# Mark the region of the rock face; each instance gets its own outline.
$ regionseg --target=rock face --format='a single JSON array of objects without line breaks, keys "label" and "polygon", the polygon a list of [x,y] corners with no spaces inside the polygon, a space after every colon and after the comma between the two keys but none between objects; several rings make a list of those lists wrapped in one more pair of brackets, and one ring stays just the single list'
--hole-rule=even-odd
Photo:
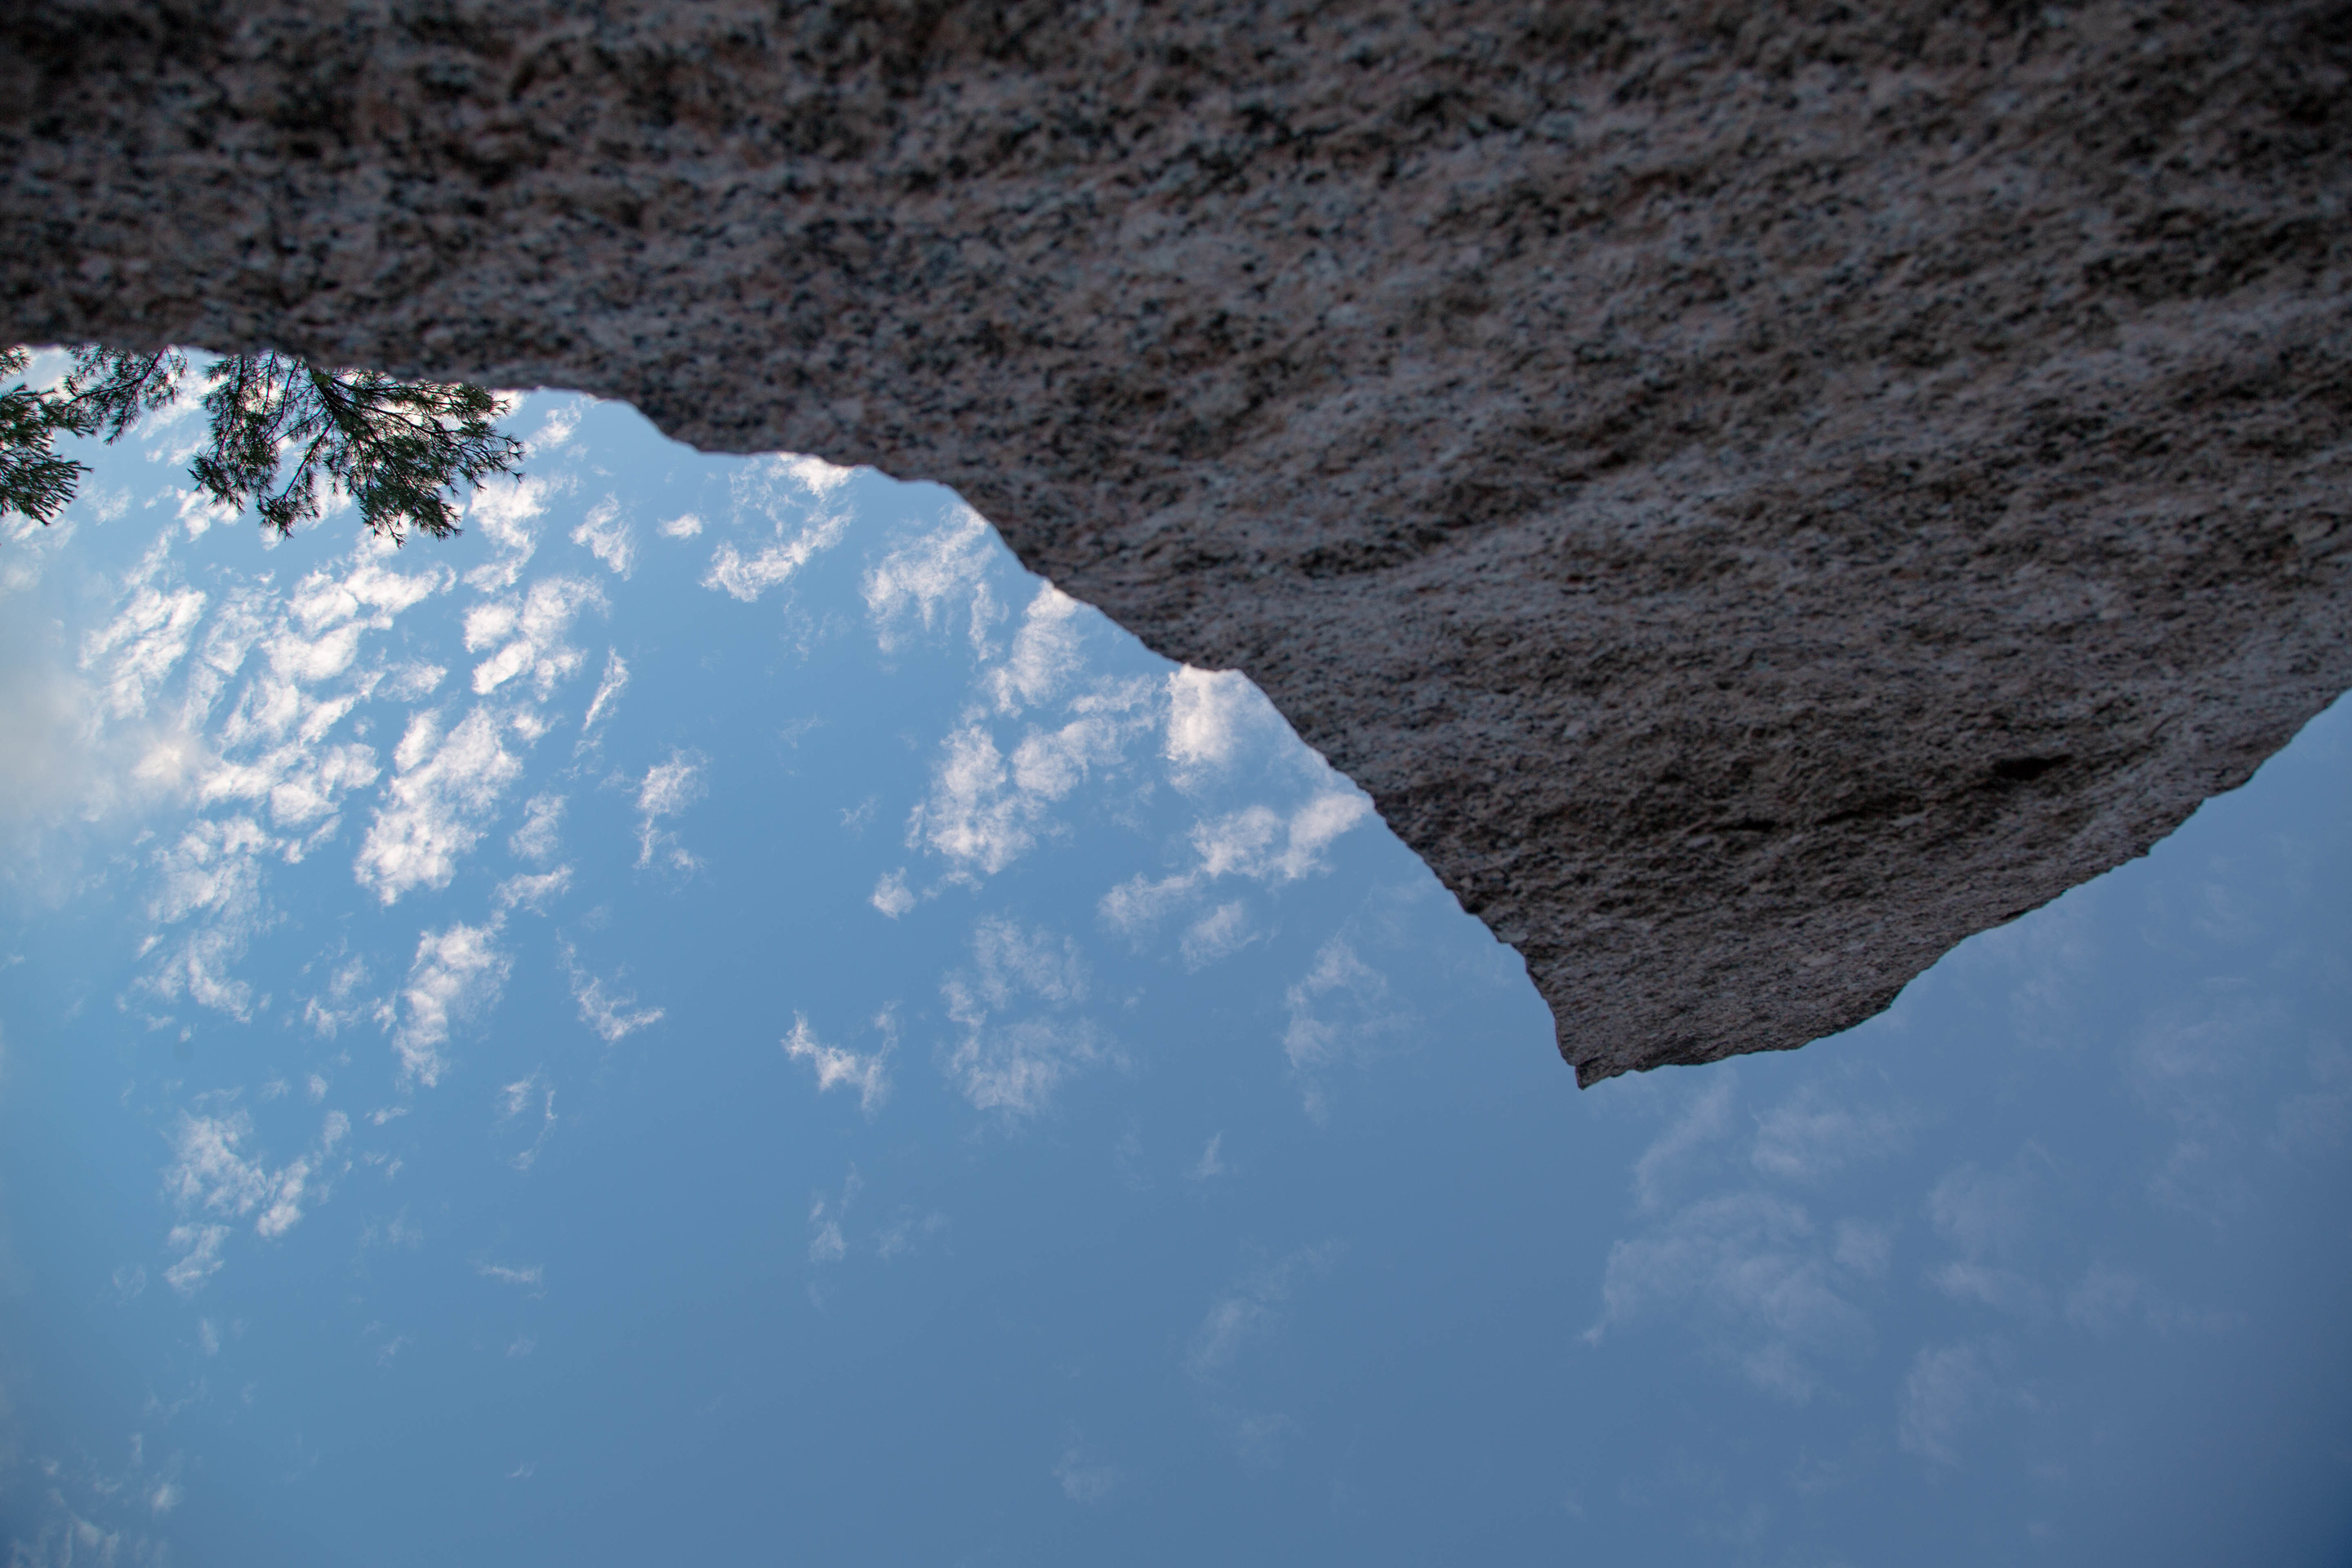
[{"label": "rock face", "polygon": [[618,396],[705,448],[796,449],[955,485],[1037,569],[1178,659],[1246,670],[1475,913],[1523,952],[1580,1079],[1798,1045],[1865,1018],[1947,948],[2147,848],[2209,795],[2234,785],[2352,680],[2351,5],[2341,0],[1888,0],[997,4],[694,5],[631,1],[18,0],[0,19],[0,329],[17,340],[278,346],[334,363]]}]

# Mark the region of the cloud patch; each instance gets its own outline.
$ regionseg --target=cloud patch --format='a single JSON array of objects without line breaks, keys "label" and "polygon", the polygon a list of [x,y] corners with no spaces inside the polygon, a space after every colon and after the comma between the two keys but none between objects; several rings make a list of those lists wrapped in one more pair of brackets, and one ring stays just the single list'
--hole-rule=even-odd
[{"label": "cloud patch", "polygon": [[1112,1040],[1077,1010],[1087,999],[1087,973],[1075,942],[1000,914],[981,919],[973,936],[973,965],[946,976],[941,988],[950,1016],[964,1032],[946,1064],[948,1075],[975,1108],[1023,1118],[1045,1110],[1060,1086],[1077,1070],[1115,1056]]},{"label": "cloud patch", "polygon": [[903,868],[879,878],[869,901],[872,907],[888,918],[896,920],[913,909],[919,899],[908,887],[906,871]]},{"label": "cloud patch", "polygon": [[1352,943],[1341,934],[1324,942],[1307,972],[1286,989],[1285,1006],[1288,1016],[1281,1044],[1292,1073],[1302,1086],[1304,1108],[1311,1118],[1321,1121],[1328,1110],[1320,1075],[1326,1068],[1361,1057],[1411,1025],[1411,1015],[1391,1001],[1386,977],[1362,961]]},{"label": "cloud patch", "polygon": [[174,844],[158,855],[159,884],[148,909],[149,917],[163,926],[193,921],[191,929],[175,942],[150,939],[164,954],[143,984],[167,1001],[184,995],[196,1004],[245,1020],[251,1003],[250,986],[232,974],[233,966],[270,920],[262,897],[262,858],[277,847],[276,841],[249,818],[241,816],[221,821],[201,817],[191,823]]},{"label": "cloud patch", "polygon": [[583,720],[581,735],[573,749],[575,756],[583,754],[596,744],[598,728],[613,712],[630,679],[629,666],[616,649],[609,649],[604,669]]},{"label": "cloud patch", "polygon": [[435,1087],[448,1067],[444,1049],[455,1021],[477,1016],[495,1003],[511,969],[511,960],[494,946],[496,926],[478,927],[457,923],[441,931],[423,933],[400,999],[400,1017],[392,1041],[403,1080]]},{"label": "cloud patch", "polygon": [[1240,671],[1206,671],[1187,665],[1171,673],[1167,679],[1168,716],[1163,752],[1172,780],[1181,789],[1194,790],[1232,765],[1253,732],[1272,727],[1269,721],[1278,722],[1270,703]]},{"label": "cloud patch", "polygon": [[634,531],[622,514],[618,500],[609,495],[593,506],[571,535],[572,542],[587,549],[617,577],[627,579],[632,573],[635,553]]},{"label": "cloud patch", "polygon": [[525,804],[525,822],[509,837],[508,849],[519,858],[538,862],[552,859],[559,847],[560,826],[567,797],[550,792],[531,796]]},{"label": "cloud patch", "polygon": [[1213,1300],[1187,1344],[1185,1364],[1195,1379],[1225,1373],[1250,1345],[1270,1340],[1279,1331],[1294,1295],[1306,1280],[1328,1272],[1344,1249],[1339,1241],[1301,1248],[1247,1276]]},{"label": "cloud patch", "polygon": [[1606,1331],[1668,1315],[1692,1323],[1708,1350],[1759,1390],[1801,1405],[1820,1387],[1819,1363],[1856,1355],[1870,1342],[1871,1321],[1846,1295],[1820,1228],[1802,1206],[1767,1194],[1750,1191],[1720,1194],[1689,1205],[1647,1235],[1612,1246],[1604,1277],[1601,1318],[1584,1337],[1598,1345]]},{"label": "cloud patch", "polygon": [[700,759],[683,752],[674,752],[667,762],[650,767],[639,786],[636,805],[640,818],[636,866],[646,868],[659,857],[664,863],[681,870],[693,870],[700,862],[680,846],[674,835],[659,826],[666,819],[678,816],[701,798],[704,789]]},{"label": "cloud patch", "polygon": [[615,995],[604,982],[587,972],[578,962],[576,951],[569,942],[563,942],[559,948],[581,1020],[608,1046],[615,1045],[629,1035],[660,1021],[667,1016],[665,1008],[637,1008],[635,994]]},{"label": "cloud patch", "polygon": [[224,1266],[221,1249],[235,1223],[251,1217],[255,1235],[268,1240],[282,1237],[302,1218],[306,1206],[323,1200],[327,1194],[319,1182],[351,1125],[342,1111],[328,1111],[312,1148],[287,1163],[274,1167],[250,1148],[254,1132],[248,1114],[238,1110],[226,1116],[181,1114],[172,1136],[173,1161],[164,1173],[164,1193],[182,1218],[166,1237],[181,1256],[165,1272],[165,1279],[180,1295],[191,1295]]},{"label": "cloud patch", "polygon": [[1003,615],[994,600],[987,576],[994,559],[989,524],[969,506],[952,508],[940,528],[900,543],[866,573],[862,593],[879,647],[887,653],[897,649],[909,616],[927,633],[947,622],[959,603],[968,609],[967,628],[976,658],[988,657],[990,626]]},{"label": "cloud patch", "polygon": [[[535,475],[497,476],[474,489],[466,506],[466,521],[495,550],[495,558],[466,573],[464,583],[480,592],[494,592],[512,586],[535,552],[537,534],[536,521],[544,511],[553,490],[549,481]],[[572,415],[572,425],[562,424],[563,410],[551,413],[541,437],[560,430],[555,445],[567,441],[577,414]]]},{"label": "cloud patch", "polygon": [[[1159,878],[1141,872],[1108,890],[1097,903],[1097,915],[1106,924],[1139,942],[1166,917],[1208,896],[1220,879],[1241,877],[1276,889],[1328,869],[1324,853],[1339,838],[1372,816],[1369,799],[1322,768],[1323,780],[1307,799],[1286,813],[1263,803],[1195,823],[1188,838],[1195,860],[1192,868]],[[1231,899],[1194,915],[1179,945],[1186,967],[1196,970],[1234,952],[1252,940],[1246,905]],[[1334,986],[1308,982],[1309,994]]]},{"label": "cloud patch", "polygon": [[605,606],[604,595],[595,584],[576,578],[551,578],[535,583],[524,596],[490,601],[475,606],[464,618],[464,642],[468,652],[491,651],[475,668],[472,683],[477,695],[488,695],[514,679],[528,677],[539,699],[545,701],[557,683],[578,672],[585,655],[563,641],[571,625],[583,608]]},{"label": "cloud patch", "polygon": [[529,1145],[509,1158],[509,1164],[518,1171],[530,1171],[552,1134],[559,1119],[554,1109],[557,1090],[542,1071],[535,1071],[524,1079],[506,1085],[497,1092],[498,1120],[502,1126],[520,1121],[531,1129],[533,1135]]},{"label": "cloud patch", "polygon": [[813,1069],[820,1094],[841,1087],[856,1089],[862,1111],[870,1119],[887,1099],[890,1089],[886,1062],[895,1045],[895,1029],[887,1029],[890,1021],[887,1014],[881,1021],[887,1030],[881,1048],[865,1055],[840,1047],[827,1046],[817,1038],[803,1015],[795,1012],[793,1031],[780,1042],[789,1059],[807,1062]]},{"label": "cloud patch", "polygon": [[1960,1444],[1969,1430],[2004,1404],[2012,1402],[2013,1394],[2004,1387],[2000,1374],[2003,1359],[1997,1345],[1988,1342],[1963,1342],[1918,1350],[1906,1376],[1896,1430],[1899,1446],[1906,1452],[1936,1464],[1953,1467],[1960,1461]]},{"label": "cloud patch", "polygon": [[[1098,678],[1074,692],[1085,672],[1079,616],[1085,607],[1044,584],[1027,607],[1006,663],[985,672],[979,683],[986,700],[971,710],[944,742],[928,795],[910,816],[907,841],[909,848],[926,848],[950,861],[962,879],[997,874],[1055,828],[1051,809],[1089,779],[1124,766],[1128,744],[1157,723],[1150,708],[1152,682]],[[1062,702],[1061,722],[1025,723],[1017,740],[999,737],[992,725],[1055,700]]]},{"label": "cloud patch", "polygon": [[[755,602],[766,592],[785,584],[818,554],[836,544],[847,531],[849,513],[829,506],[835,493],[855,472],[812,457],[778,456],[754,460],[737,470],[732,482],[738,517],[756,512],[770,521],[771,541],[747,556],[732,542],[721,542],[712,557],[701,584],[746,603]],[[673,538],[687,538],[700,531],[698,519],[676,519],[664,529]],[[696,523],[691,531],[679,526],[688,521]]]},{"label": "cloud patch", "polygon": [[445,736],[436,711],[414,715],[394,755],[397,772],[375,814],[355,862],[355,875],[388,906],[414,889],[446,887],[454,876],[458,860],[471,850],[502,795],[522,773],[522,761],[503,745],[509,723],[487,707],[477,707]]}]

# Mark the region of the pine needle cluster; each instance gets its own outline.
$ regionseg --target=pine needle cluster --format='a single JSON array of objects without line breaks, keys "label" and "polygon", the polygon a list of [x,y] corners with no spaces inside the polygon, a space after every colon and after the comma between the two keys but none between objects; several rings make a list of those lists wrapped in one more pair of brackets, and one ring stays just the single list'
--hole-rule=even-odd
[{"label": "pine needle cluster", "polygon": [[[368,370],[323,370],[274,351],[222,356],[206,366],[201,403],[209,437],[189,466],[192,478],[216,503],[257,511],[262,525],[282,535],[320,516],[327,494],[350,495],[367,528],[398,546],[414,531],[442,539],[458,533],[456,491],[518,469],[524,448],[495,425],[509,405],[477,385],[406,381]],[[144,416],[177,403],[189,371],[186,356],[174,349],[145,353],[86,345],[72,351],[72,369],[58,386],[37,390],[21,381],[0,395],[0,507],[47,525],[72,499],[87,466],[57,454],[53,444],[60,433],[119,441]],[[0,348],[0,378],[23,375],[30,351]]]}]

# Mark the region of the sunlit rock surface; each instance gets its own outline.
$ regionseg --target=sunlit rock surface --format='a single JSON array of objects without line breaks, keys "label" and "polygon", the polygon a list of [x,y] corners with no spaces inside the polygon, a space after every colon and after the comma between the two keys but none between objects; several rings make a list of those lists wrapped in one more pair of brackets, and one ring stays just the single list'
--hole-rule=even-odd
[{"label": "sunlit rock surface", "polygon": [[2352,679],[2352,318],[2346,312],[2352,14],[2343,4],[987,5],[33,4],[0,16],[0,284],[11,338],[279,346],[333,362],[620,396],[706,448],[802,450],[953,484],[1039,569],[1174,658],[1246,670],[1465,901],[1524,953],[1580,1078],[1797,1045],[1864,1018],[1950,945],[2137,853],[2252,768]]}]

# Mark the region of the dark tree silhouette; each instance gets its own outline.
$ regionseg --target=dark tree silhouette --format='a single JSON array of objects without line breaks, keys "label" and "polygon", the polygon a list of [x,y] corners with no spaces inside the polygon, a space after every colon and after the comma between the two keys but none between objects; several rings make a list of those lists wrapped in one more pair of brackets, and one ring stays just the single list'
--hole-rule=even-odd
[{"label": "dark tree silhouette", "polygon": [[[370,530],[399,545],[412,530],[440,539],[458,533],[451,493],[518,468],[523,447],[494,426],[508,406],[491,392],[471,384],[409,382],[365,370],[319,370],[288,355],[268,351],[221,357],[208,365],[204,403],[210,439],[189,467],[197,484],[221,504],[256,509],[264,526],[284,534],[320,515],[322,488],[351,495]],[[37,391],[21,382],[0,395],[0,510],[15,510],[45,525],[71,500],[85,466],[54,453],[58,431],[117,441],[144,416],[173,402],[189,366],[177,350],[149,353],[85,346],[72,351],[73,369],[58,387]],[[27,350],[0,350],[0,377],[22,374]]]}]

